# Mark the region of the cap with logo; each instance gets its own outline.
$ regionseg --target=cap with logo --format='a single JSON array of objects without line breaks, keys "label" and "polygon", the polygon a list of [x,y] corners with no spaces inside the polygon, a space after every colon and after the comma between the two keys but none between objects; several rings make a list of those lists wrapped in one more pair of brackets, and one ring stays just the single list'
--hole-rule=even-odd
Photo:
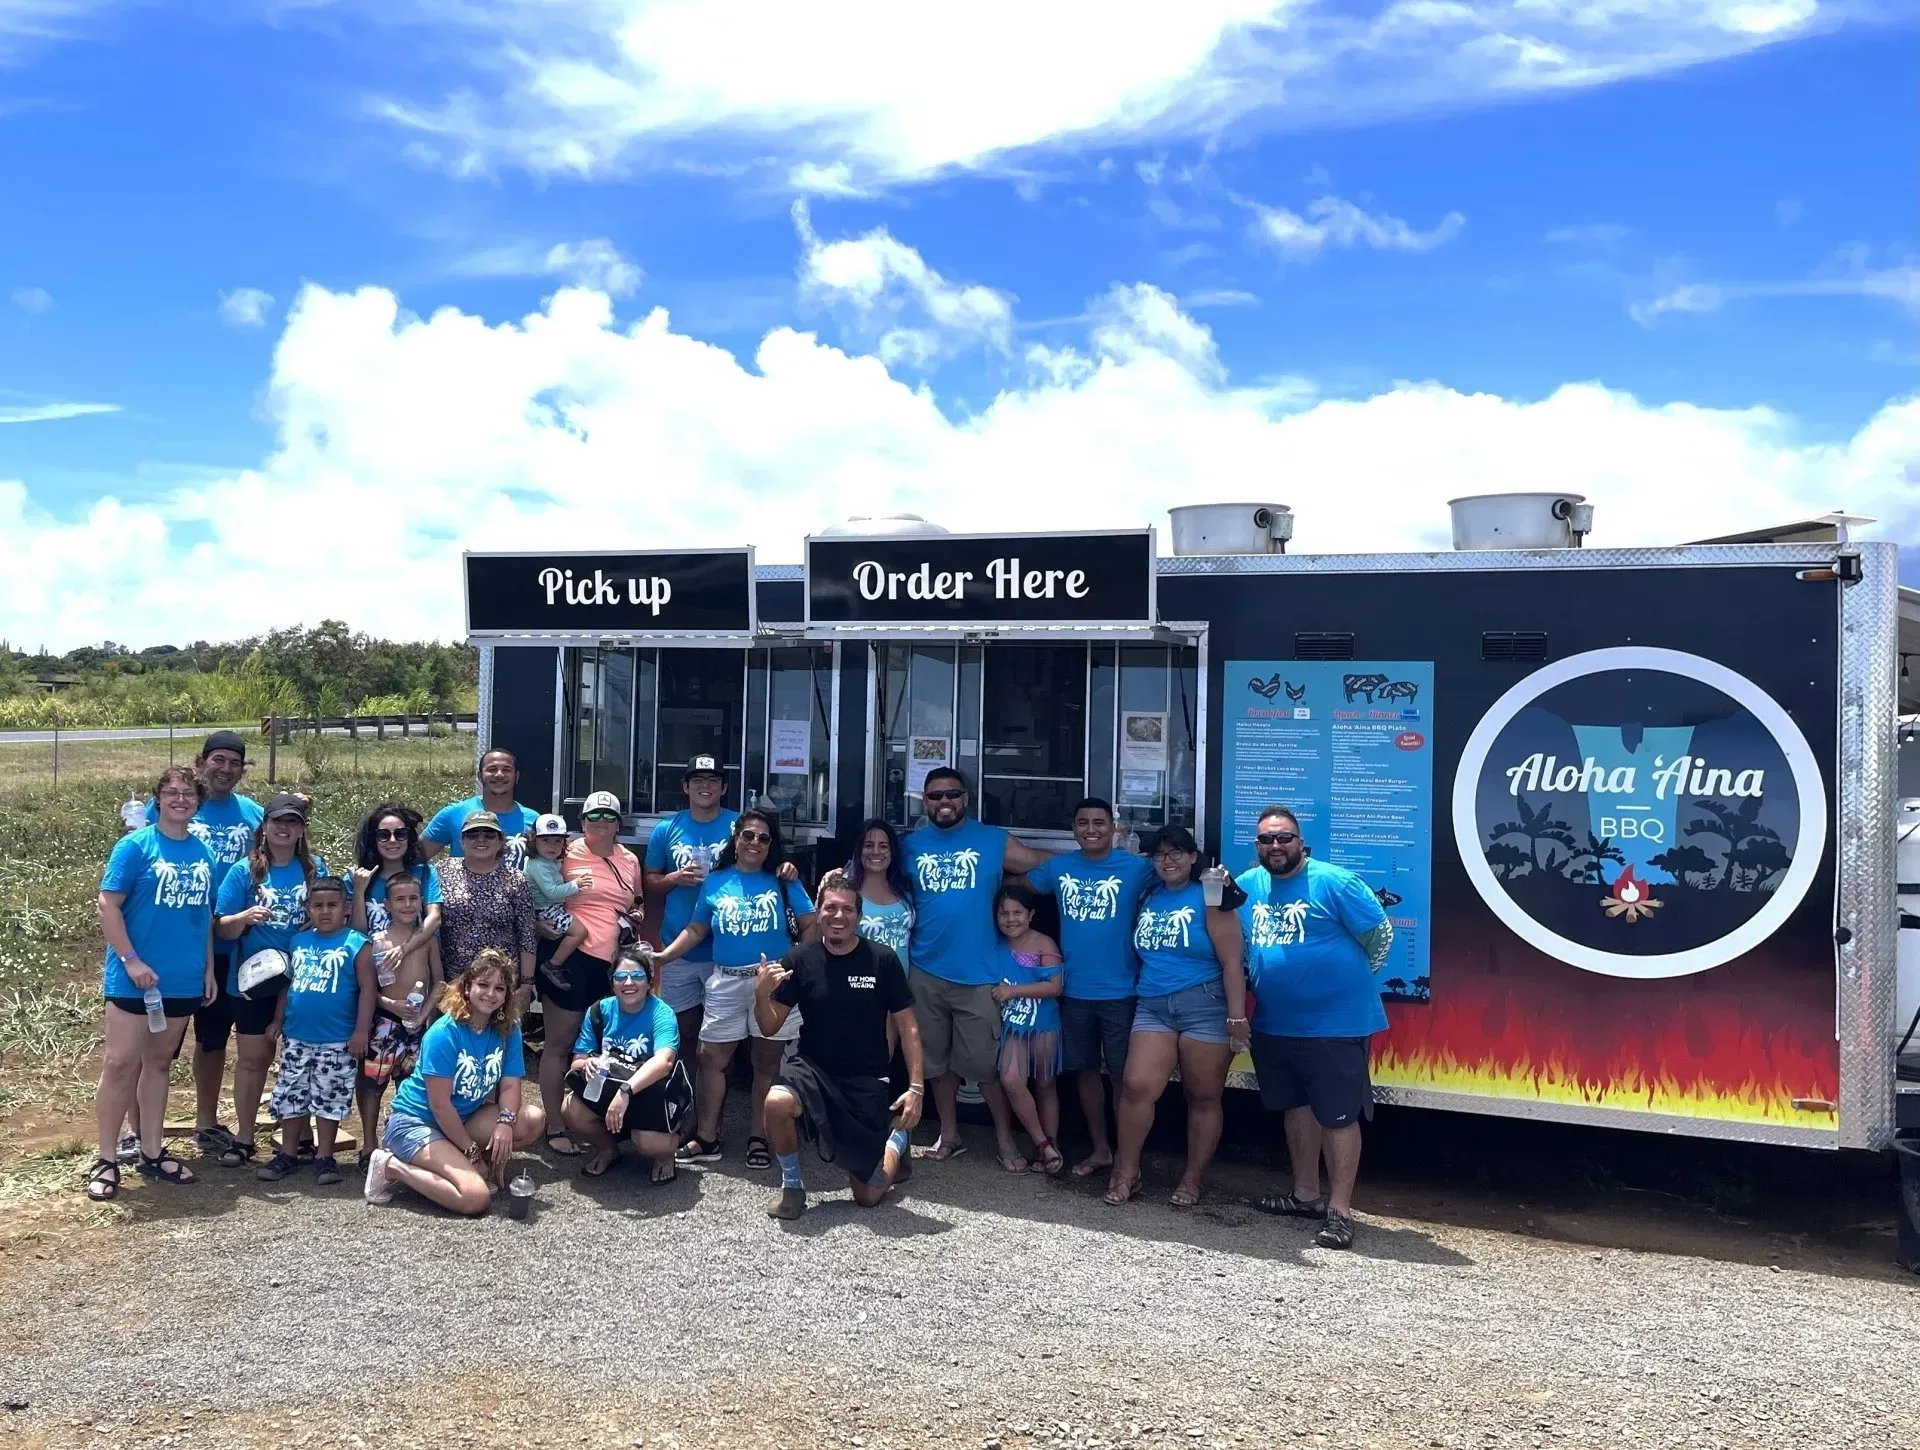
[{"label": "cap with logo", "polygon": [[491,811],[479,810],[468,815],[462,825],[461,832],[462,836],[482,830],[490,830],[498,832],[502,830],[498,816]]},{"label": "cap with logo", "polygon": [[708,754],[700,754],[692,757],[688,762],[683,772],[683,782],[703,774],[724,780],[724,773],[715,756]]},{"label": "cap with logo", "polygon": [[309,819],[310,801],[304,796],[288,792],[280,792],[272,797],[265,808],[264,815],[266,819],[294,818],[304,822]]},{"label": "cap with logo", "polygon": [[220,730],[211,733],[206,739],[200,753],[202,759],[216,751],[228,751],[237,755],[244,761],[246,757],[246,743],[238,733],[231,730]]},{"label": "cap with logo", "polygon": [[616,816],[621,815],[621,803],[617,795],[609,791],[601,790],[590,793],[582,803],[582,818],[598,813],[611,813]]},{"label": "cap with logo", "polygon": [[532,833],[535,837],[564,836],[569,834],[565,820],[557,814],[547,813],[539,816],[536,821]]}]

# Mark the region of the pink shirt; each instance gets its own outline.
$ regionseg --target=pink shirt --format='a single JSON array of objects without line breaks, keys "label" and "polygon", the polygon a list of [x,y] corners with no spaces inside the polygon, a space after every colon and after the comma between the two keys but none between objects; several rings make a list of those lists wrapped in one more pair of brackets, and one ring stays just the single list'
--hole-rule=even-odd
[{"label": "pink shirt", "polygon": [[582,950],[594,957],[611,962],[618,946],[618,914],[632,910],[641,884],[641,866],[636,856],[626,846],[615,844],[609,858],[592,853],[584,837],[570,841],[563,863],[564,876],[571,881],[590,871],[593,883],[565,901],[566,908],[588,928]]}]

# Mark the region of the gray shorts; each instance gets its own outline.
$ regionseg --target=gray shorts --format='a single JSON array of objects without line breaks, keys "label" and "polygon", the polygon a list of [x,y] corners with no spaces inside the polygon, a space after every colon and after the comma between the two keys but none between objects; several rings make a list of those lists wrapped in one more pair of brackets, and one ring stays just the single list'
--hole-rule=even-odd
[{"label": "gray shorts", "polygon": [[711,960],[695,962],[683,958],[665,964],[661,971],[657,993],[677,1015],[702,1007],[704,1003],[706,981],[713,968]]},{"label": "gray shorts", "polygon": [[915,968],[910,971],[909,978],[924,1057],[924,1073],[929,1080],[950,1072],[977,1082],[996,1079],[1001,1020],[1000,1006],[992,1000],[990,985],[963,986]]},{"label": "gray shorts", "polygon": [[1103,1066],[1107,1076],[1117,1083],[1123,1077],[1136,1006],[1133,997],[1105,1000],[1090,1000],[1065,996],[1060,1001],[1062,1023],[1063,1071],[1100,1070]]}]

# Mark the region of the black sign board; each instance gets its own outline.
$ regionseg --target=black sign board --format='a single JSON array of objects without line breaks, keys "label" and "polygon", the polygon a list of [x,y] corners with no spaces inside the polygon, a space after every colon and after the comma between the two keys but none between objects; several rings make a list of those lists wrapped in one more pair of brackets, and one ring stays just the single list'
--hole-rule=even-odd
[{"label": "black sign board", "polygon": [[465,559],[468,638],[481,641],[519,636],[595,641],[609,637],[647,635],[752,636],[756,624],[752,549],[710,551],[466,554]]},{"label": "black sign board", "polygon": [[927,535],[868,537],[810,537],[806,542],[806,607],[808,624],[1022,625],[1087,624],[1151,625],[1154,621],[1154,538],[1151,529],[1124,532],[999,535]]}]

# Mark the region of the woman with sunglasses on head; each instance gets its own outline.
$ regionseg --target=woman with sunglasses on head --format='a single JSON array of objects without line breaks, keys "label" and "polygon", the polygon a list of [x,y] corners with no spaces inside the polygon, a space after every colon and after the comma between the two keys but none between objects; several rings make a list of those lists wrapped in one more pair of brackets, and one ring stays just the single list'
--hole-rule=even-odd
[{"label": "woman with sunglasses on head", "polygon": [[786,858],[777,815],[757,807],[741,812],[695,904],[693,921],[654,957],[661,964],[676,960],[704,940],[712,938],[713,964],[707,981],[699,1051],[699,1074],[695,1135],[679,1150],[679,1162],[712,1162],[723,1157],[720,1135],[728,1069],[742,1040],[749,1040],[753,1073],[751,1130],[745,1161],[749,1169],[770,1169],[775,1164],[765,1129],[765,1102],[787,1045],[800,1034],[800,1014],[791,1014],[771,1038],[763,1035],[753,1008],[759,969],[808,938],[814,923],[814,905],[804,889],[782,871]]},{"label": "woman with sunglasses on head", "polygon": [[428,864],[420,836],[421,815],[403,803],[390,800],[375,806],[358,826],[355,839],[356,870],[352,874],[353,898],[351,927],[371,938],[386,930],[390,918],[386,906],[387,883],[399,873],[411,874],[421,885],[423,914],[412,950],[425,950],[426,943],[436,937],[442,916],[442,892],[437,870]]},{"label": "woman with sunglasses on head", "polygon": [[499,951],[517,970],[516,982],[509,984],[518,995],[518,1008],[523,1011],[533,982],[537,941],[534,906],[524,876],[504,862],[505,836],[498,817],[484,810],[467,816],[461,834],[462,854],[435,865],[441,887],[441,951],[443,968],[449,979],[460,977],[479,952],[489,948]]},{"label": "woman with sunglasses on head", "polygon": [[1190,831],[1178,825],[1161,828],[1147,852],[1156,876],[1141,898],[1132,941],[1141,961],[1137,1002],[1117,1114],[1117,1145],[1105,1202],[1127,1203],[1140,1189],[1140,1155],[1158,1103],[1177,1066],[1188,1102],[1187,1166],[1169,1201],[1175,1207],[1192,1207],[1200,1201],[1203,1174],[1215,1151],[1222,1129],[1222,1098],[1231,1057],[1248,1046],[1242,929],[1233,909],[1243,897],[1230,881],[1223,882],[1223,905],[1208,907],[1199,867],[1199,848]]},{"label": "woman with sunglasses on head", "polygon": [[[622,816],[620,799],[608,790],[590,793],[582,804],[582,836],[568,845],[562,864],[564,879],[580,887],[567,901],[567,909],[586,934],[582,945],[565,960],[563,971],[555,972],[547,962],[557,942],[541,942],[541,965],[536,977],[544,1018],[544,1044],[539,1063],[539,1080],[543,1103],[561,1105],[568,1062],[565,1048],[575,1040],[587,1010],[610,995],[612,962],[623,945],[637,939],[642,910],[639,897],[642,881],[640,860],[617,839]],[[562,1157],[578,1157],[582,1150],[562,1122],[551,1122],[546,1147]]]},{"label": "woman with sunglasses on head", "polygon": [[637,945],[622,949],[612,971],[612,995],[589,1008],[574,1043],[562,1112],[569,1131],[594,1151],[580,1171],[591,1178],[603,1175],[616,1159],[620,1137],[628,1137],[639,1154],[650,1161],[652,1182],[673,1181],[679,1127],[693,1109],[692,1083],[680,1059],[677,1018],[664,1001],[653,994],[653,962],[650,948]]}]

